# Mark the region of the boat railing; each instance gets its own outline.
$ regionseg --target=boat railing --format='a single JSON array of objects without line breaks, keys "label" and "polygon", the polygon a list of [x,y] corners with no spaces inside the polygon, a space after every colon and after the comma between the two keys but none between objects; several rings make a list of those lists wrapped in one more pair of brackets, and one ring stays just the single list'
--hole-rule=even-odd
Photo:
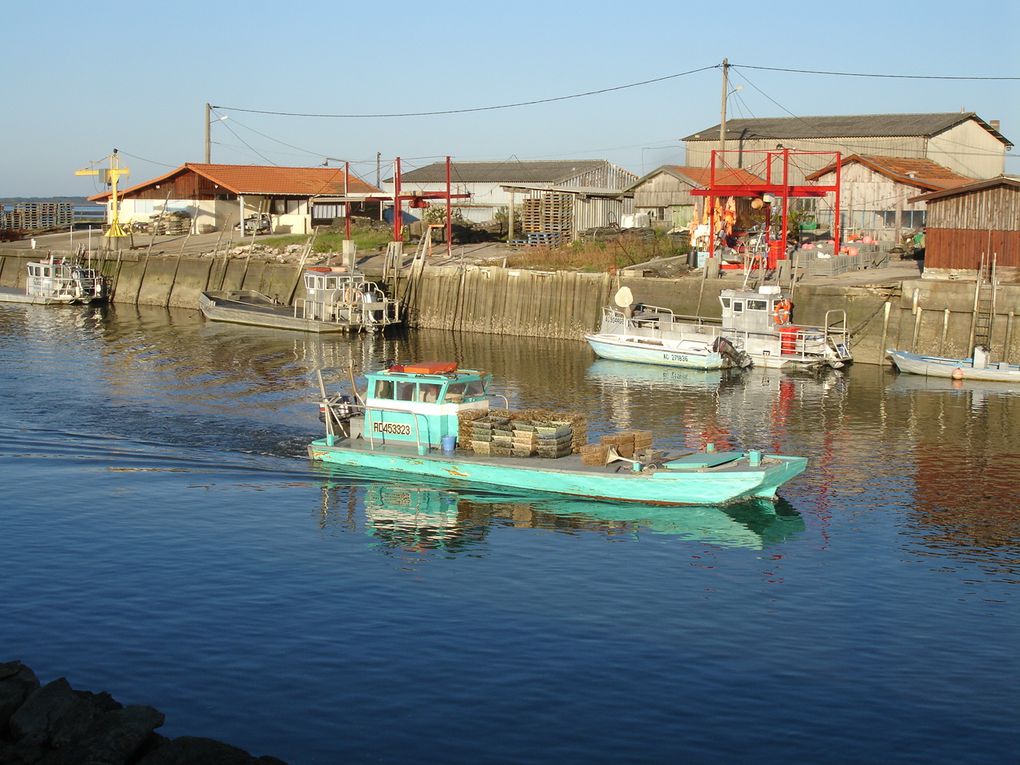
[{"label": "boat railing", "polygon": [[849,331],[847,327],[847,317],[844,309],[831,309],[826,312],[823,327],[825,344],[832,348],[842,357],[849,357]]}]

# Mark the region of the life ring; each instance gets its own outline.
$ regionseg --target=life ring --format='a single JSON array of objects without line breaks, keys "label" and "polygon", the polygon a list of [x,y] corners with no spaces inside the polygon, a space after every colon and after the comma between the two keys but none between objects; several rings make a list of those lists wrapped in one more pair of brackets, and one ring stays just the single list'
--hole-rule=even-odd
[{"label": "life ring", "polygon": [[790,301],[784,299],[776,302],[774,306],[773,317],[774,320],[777,325],[783,325],[789,322],[791,314],[791,305]]}]

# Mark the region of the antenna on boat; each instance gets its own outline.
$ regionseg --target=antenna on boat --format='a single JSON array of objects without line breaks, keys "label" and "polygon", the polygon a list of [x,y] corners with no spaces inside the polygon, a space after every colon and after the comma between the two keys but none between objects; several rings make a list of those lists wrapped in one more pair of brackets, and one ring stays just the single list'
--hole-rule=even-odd
[{"label": "antenna on boat", "polygon": [[623,285],[615,294],[613,300],[616,305],[621,308],[627,308],[633,304],[633,294],[629,287]]}]

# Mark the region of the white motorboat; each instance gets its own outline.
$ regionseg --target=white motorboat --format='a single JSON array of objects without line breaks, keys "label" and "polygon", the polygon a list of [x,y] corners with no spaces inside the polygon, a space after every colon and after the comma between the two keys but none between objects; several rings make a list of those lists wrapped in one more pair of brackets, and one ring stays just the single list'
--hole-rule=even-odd
[{"label": "white motorboat", "polygon": [[24,289],[0,287],[0,301],[36,304],[86,304],[105,300],[107,296],[105,279],[94,269],[80,263],[78,259],[67,259],[50,254],[47,259],[27,263],[28,275]]},{"label": "white motorboat", "polygon": [[[735,366],[745,366],[748,358],[755,365],[771,368],[840,368],[852,361],[845,310],[837,309],[826,311],[824,326],[797,325],[791,322],[792,303],[778,285],[766,285],[756,289],[725,289],[720,292],[721,320],[676,316],[672,310],[656,306],[638,304],[631,308],[624,299],[629,297],[630,289],[622,288],[613,301],[628,308],[605,307],[599,334],[585,337],[591,344],[593,339],[606,345],[613,340],[619,345],[629,341],[628,349],[640,347],[641,353],[632,351],[628,358],[621,355],[603,357],[648,363],[671,364],[669,354],[682,355],[681,347],[712,348],[726,358]],[[669,344],[677,344],[675,351]]]}]

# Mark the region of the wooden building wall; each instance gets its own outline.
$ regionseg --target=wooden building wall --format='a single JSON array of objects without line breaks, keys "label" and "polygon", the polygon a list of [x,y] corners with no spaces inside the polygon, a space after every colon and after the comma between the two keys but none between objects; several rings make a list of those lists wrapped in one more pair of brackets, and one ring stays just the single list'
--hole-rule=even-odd
[{"label": "wooden building wall", "polygon": [[971,269],[978,267],[982,253],[996,254],[998,267],[1020,267],[1020,188],[1008,184],[929,201],[928,208],[925,262],[926,268]]},{"label": "wooden building wall", "polygon": [[927,158],[965,176],[980,179],[989,179],[1004,173],[1006,148],[1004,144],[973,120],[969,120],[929,139]]},{"label": "wooden building wall", "polygon": [[629,186],[637,180],[638,176],[631,172],[605,161],[600,167],[557,182],[554,185],[566,188],[580,188],[585,187],[605,189],[623,189]]}]

